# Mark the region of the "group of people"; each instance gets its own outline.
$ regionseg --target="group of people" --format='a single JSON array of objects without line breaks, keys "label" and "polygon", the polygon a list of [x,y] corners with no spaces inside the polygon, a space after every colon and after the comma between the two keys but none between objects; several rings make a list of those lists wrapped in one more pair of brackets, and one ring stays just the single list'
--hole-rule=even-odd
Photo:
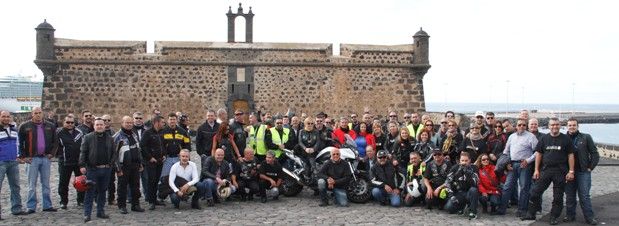
[{"label": "group of people", "polygon": [[[514,127],[509,119],[499,121],[492,112],[477,112],[469,128],[460,127],[454,112],[447,111],[437,126],[428,115],[405,113],[401,122],[396,112],[389,112],[387,120],[375,119],[366,107],[360,121],[356,113],[335,119],[322,112],[313,116],[289,114],[275,116],[268,112],[251,113],[245,123],[245,112],[236,109],[231,120],[225,109],[207,110],[205,122],[195,130],[195,151],[200,157],[200,164],[190,161],[192,143],[188,126],[179,122],[179,118],[188,117],[180,113],[171,113],[164,118],[157,109],[146,123],[141,111],[121,118],[119,131],[112,130],[110,115],[96,117],[89,111],[83,111],[80,118],[69,113],[60,124],[53,117],[45,118],[40,107],[32,110],[32,119],[17,126],[11,124],[11,113],[2,110],[0,121],[4,129],[0,135],[0,184],[7,175],[11,191],[12,215],[34,214],[37,205],[36,186],[40,177],[44,212],[56,212],[51,200],[49,183],[51,159],[58,158],[60,209],[67,209],[70,175],[86,176],[89,188],[86,192],[77,192],[76,203],[84,206],[84,222],[90,222],[94,199],[97,203],[97,218],[109,218],[103,209],[106,203],[117,205],[120,213],[127,214],[127,198],[132,212],[144,212],[139,200],[143,194],[152,211],[169,196],[174,208],[180,208],[181,201],[191,199],[191,208],[201,209],[200,199],[209,207],[235,196],[242,201],[251,200],[257,195],[261,202],[267,202],[267,197],[278,199],[284,175],[283,168],[288,162],[283,150],[292,150],[312,167],[316,167],[313,160],[321,149],[332,147],[331,158],[318,171],[317,189],[314,194],[320,197],[320,206],[330,205],[331,192],[337,205],[347,207],[346,187],[352,178],[349,163],[341,159],[338,148],[352,143],[362,163],[359,167],[367,171],[373,199],[382,205],[401,206],[421,205],[467,215],[471,219],[477,217],[478,203],[484,213],[504,215],[509,205],[517,206],[517,214],[524,220],[535,219],[535,213],[541,209],[541,195],[553,182],[553,198],[550,224],[556,224],[563,208],[563,194],[567,194],[567,209],[564,221],[574,221],[577,193],[586,223],[597,225],[590,203],[591,172],[597,164],[599,155],[590,135],[578,131],[578,123],[574,118],[567,121],[568,134],[560,133],[560,121],[554,118],[549,120],[549,135],[538,132],[538,120],[529,116],[527,111],[522,111]],[[26,164],[28,177],[28,193],[27,210],[22,210],[18,164]]]}]

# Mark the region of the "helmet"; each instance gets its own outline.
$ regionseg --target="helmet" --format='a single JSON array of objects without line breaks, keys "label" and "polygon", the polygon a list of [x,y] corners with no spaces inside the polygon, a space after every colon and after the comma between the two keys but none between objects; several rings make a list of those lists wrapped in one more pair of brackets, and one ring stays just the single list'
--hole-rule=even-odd
[{"label": "helmet", "polygon": [[231,195],[232,191],[230,184],[227,180],[224,180],[224,183],[219,184],[217,188],[217,192],[219,197],[223,199],[225,199],[229,197]]},{"label": "helmet", "polygon": [[419,190],[419,184],[417,179],[414,179],[412,182],[408,183],[407,190],[408,193],[412,195],[412,196],[416,198],[421,196],[421,194]]},{"label": "helmet", "polygon": [[443,188],[440,192],[439,194],[439,198],[442,199],[446,199],[448,195],[448,190],[447,188]]},{"label": "helmet", "polygon": [[78,192],[83,192],[87,191],[89,187],[89,183],[87,183],[87,180],[85,175],[80,175],[82,176],[75,177],[75,179],[73,185]]}]

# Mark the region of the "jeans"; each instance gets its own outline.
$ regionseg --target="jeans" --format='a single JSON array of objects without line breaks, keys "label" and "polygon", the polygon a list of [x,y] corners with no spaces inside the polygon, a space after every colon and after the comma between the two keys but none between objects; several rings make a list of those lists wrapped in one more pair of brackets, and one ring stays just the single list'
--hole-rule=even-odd
[{"label": "jeans", "polygon": [[532,179],[532,170],[533,164],[528,164],[526,168],[520,168],[520,161],[512,161],[511,164],[513,169],[507,173],[507,177],[503,188],[502,195],[501,204],[498,211],[505,214],[508,205],[512,197],[514,192],[518,192],[518,187],[520,187],[518,206],[518,212],[523,214],[527,212],[528,206],[528,202],[530,195]]},{"label": "jeans", "polygon": [[50,179],[51,161],[46,157],[33,157],[31,163],[27,164],[28,184],[28,193],[27,208],[30,210],[35,210],[38,202],[36,194],[37,178],[38,180],[40,176],[43,204],[43,209],[52,208],[52,204],[50,194]]},{"label": "jeans", "polygon": [[[77,177],[83,175],[80,171],[79,166],[75,165],[66,166],[63,162],[58,162],[59,182],[58,189],[58,193],[61,199],[60,204],[68,204],[68,196],[70,180],[71,174],[73,174]],[[85,192],[77,192],[77,203],[84,203],[84,198]]]},{"label": "jeans", "polygon": [[[201,195],[205,192],[206,188],[206,184],[202,182],[199,182],[193,185],[197,188],[197,190],[192,196],[192,205],[198,205],[199,198],[203,196]],[[170,199],[172,203],[176,206],[177,206],[180,204],[181,198],[174,192],[170,194]]]},{"label": "jeans", "polygon": [[5,174],[8,179],[8,181],[10,188],[11,196],[10,194],[11,208],[11,213],[18,213],[22,211],[22,204],[20,192],[19,175],[19,166],[18,162],[13,160],[8,161],[0,161],[0,192],[4,180]]},{"label": "jeans", "polygon": [[163,165],[160,177],[170,176],[169,175],[170,171],[172,166],[177,162],[179,161],[179,157],[170,157],[168,156],[163,163]]},{"label": "jeans", "polygon": [[[217,187],[218,185],[215,179],[208,178],[202,181],[204,188],[205,188],[203,193],[205,198],[207,199],[211,199],[214,197],[218,198],[217,191]],[[237,189],[234,186],[230,185],[231,190],[231,194],[235,192],[236,192]]]},{"label": "jeans", "polygon": [[578,195],[578,199],[585,219],[594,219],[594,214],[592,208],[590,196],[591,180],[591,172],[588,171],[582,172],[577,171],[575,174],[575,180],[570,182],[566,184],[565,190],[566,198],[566,216],[575,216],[576,208],[576,195]]},{"label": "jeans", "polygon": [[493,211],[496,207],[500,205],[501,201],[501,196],[496,194],[488,194],[487,197],[485,196],[480,195],[479,197],[479,201],[482,206],[482,208],[487,209],[489,203]]},{"label": "jeans", "polygon": [[[332,190],[334,194],[336,204],[340,206],[347,206],[348,202],[347,198],[346,191],[345,189],[336,188],[332,189]],[[327,188],[327,183],[325,179],[320,179],[316,182],[318,183],[318,188],[321,199],[321,200],[325,201],[328,200],[327,194],[328,186]]]},{"label": "jeans", "polygon": [[543,192],[549,187],[551,182],[553,185],[553,196],[551,212],[551,216],[557,218],[561,215],[562,210],[563,206],[563,196],[564,194],[566,181],[565,178],[567,170],[562,168],[551,168],[542,170],[540,177],[535,183],[534,189],[531,192],[530,200],[528,210],[527,216],[534,216],[538,209],[542,198]]},{"label": "jeans", "polygon": [[97,215],[101,215],[104,214],[104,210],[106,199],[106,190],[107,190],[112,170],[109,168],[89,168],[86,173],[87,179],[95,182],[96,184],[92,187],[86,191],[84,206],[84,216],[90,216],[92,211],[93,201],[96,196],[97,208]]},{"label": "jeans", "polygon": [[387,191],[383,188],[378,188],[376,187],[372,189],[372,195],[374,199],[380,202],[384,202],[388,198],[389,198],[391,206],[395,207],[399,207],[401,202],[401,199],[399,195],[392,193],[387,193]]},{"label": "jeans", "polygon": [[275,197],[278,197],[279,195],[279,191],[277,187],[271,187],[271,183],[269,181],[261,179],[259,179],[259,193],[260,197],[266,198],[267,196],[267,189],[273,191],[277,191],[274,193],[276,193]]},{"label": "jeans", "polygon": [[[479,197],[479,193],[477,187],[472,187],[467,191],[460,191],[455,193],[453,197],[450,197],[445,206],[445,209],[450,213],[455,213],[460,210],[464,208],[467,202],[469,206],[469,211],[476,214],[477,212],[477,208]],[[458,203],[461,201],[467,201],[463,203]]]}]

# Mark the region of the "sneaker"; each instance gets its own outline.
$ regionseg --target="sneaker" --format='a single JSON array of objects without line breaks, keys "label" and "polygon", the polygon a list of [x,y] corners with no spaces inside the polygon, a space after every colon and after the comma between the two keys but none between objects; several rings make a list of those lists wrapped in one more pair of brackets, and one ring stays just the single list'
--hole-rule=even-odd
[{"label": "sneaker", "polygon": [[86,223],[88,222],[91,221],[91,217],[89,216],[84,216],[83,220],[85,224]]},{"label": "sneaker", "polygon": [[44,209],[41,211],[48,212],[57,212],[57,209],[53,207],[49,207],[51,208]]},{"label": "sneaker", "polygon": [[124,207],[122,208],[120,208],[119,211],[120,214],[127,214],[128,212],[126,208]]},{"label": "sneaker", "polygon": [[60,206],[61,209],[66,210],[67,208],[67,204],[62,203]]},{"label": "sneaker", "polygon": [[138,205],[133,206],[131,207],[131,211],[136,212],[144,212],[145,210]]},{"label": "sneaker", "polygon": [[560,222],[558,222],[558,218],[556,217],[551,217],[550,220],[550,225],[556,225]]},{"label": "sneaker", "polygon": [[588,223],[590,225],[596,225],[600,222],[597,221],[597,219],[593,218],[589,219],[586,219],[586,223]]},{"label": "sneaker", "polygon": [[35,210],[30,209],[29,208],[25,214],[26,215],[32,214],[35,213]]},{"label": "sneaker", "polygon": [[20,211],[12,213],[12,215],[18,216],[19,215],[27,215],[28,213],[22,210],[20,210]]}]

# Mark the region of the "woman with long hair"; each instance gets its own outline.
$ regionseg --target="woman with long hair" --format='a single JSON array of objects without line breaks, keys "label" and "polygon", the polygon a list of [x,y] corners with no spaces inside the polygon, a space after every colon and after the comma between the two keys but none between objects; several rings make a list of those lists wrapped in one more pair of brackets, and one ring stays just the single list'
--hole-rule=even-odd
[{"label": "woman with long hair", "polygon": [[368,125],[364,122],[360,122],[359,125],[359,132],[355,139],[355,141],[359,155],[359,157],[364,158],[365,158],[366,154],[366,147],[368,146],[372,146],[372,147],[375,151],[376,149],[375,139],[372,133],[368,133],[367,127]]},{"label": "woman with long hair", "polygon": [[392,158],[392,164],[400,168],[400,170],[404,170],[409,162],[410,154],[414,149],[415,142],[414,138],[410,136],[408,128],[401,128],[400,131],[399,136],[396,142],[393,146],[391,151],[392,155],[391,160]]},{"label": "woman with long hair", "polygon": [[230,163],[233,163],[242,157],[241,156],[239,151],[234,141],[234,136],[228,127],[228,123],[221,123],[216,133],[213,137],[213,142],[212,147],[211,156],[215,156],[215,152],[218,147],[224,150],[224,159]]},{"label": "woman with long hair", "polygon": [[452,165],[456,164],[456,160],[457,160],[460,153],[459,148],[463,140],[462,134],[458,132],[458,126],[455,120],[449,119],[447,123],[447,130],[445,136],[441,140],[438,146],[442,151],[444,156],[448,158]]},{"label": "woman with long hair", "polygon": [[481,203],[482,207],[482,212],[487,213],[488,204],[490,204],[491,210],[491,214],[496,213],[497,208],[500,204],[501,198],[501,194],[498,188],[500,181],[497,177],[495,173],[495,166],[491,162],[488,154],[484,153],[479,156],[475,164],[479,170],[478,174],[479,176],[478,190],[480,194],[479,202]]},{"label": "woman with long hair", "polygon": [[493,132],[488,135],[487,140],[487,147],[490,153],[489,156],[492,162],[495,163],[502,153],[505,148],[506,143],[508,138],[506,134],[503,131],[503,127],[501,122],[497,121],[493,126]]},{"label": "woman with long hair", "polygon": [[388,139],[387,135],[383,132],[380,122],[374,122],[372,126],[372,134],[374,135],[375,141],[375,149],[374,149],[376,153],[381,150],[387,150],[386,146],[387,146]]},{"label": "woman with long hair", "polygon": [[460,147],[460,152],[468,152],[472,160],[477,158],[479,154],[483,153],[489,154],[488,151],[486,142],[481,132],[482,126],[473,123],[470,126],[470,132],[466,136]]}]

